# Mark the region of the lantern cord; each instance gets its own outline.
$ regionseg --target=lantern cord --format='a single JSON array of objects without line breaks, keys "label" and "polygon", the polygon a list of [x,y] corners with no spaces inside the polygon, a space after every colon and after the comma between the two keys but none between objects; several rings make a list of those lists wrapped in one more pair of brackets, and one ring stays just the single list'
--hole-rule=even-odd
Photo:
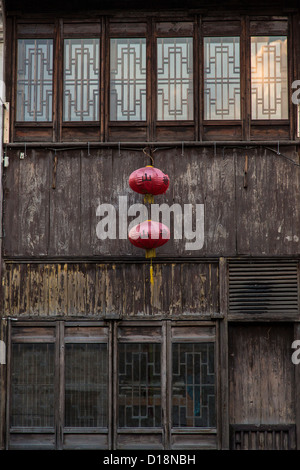
[{"label": "lantern cord", "polygon": [[151,257],[150,272],[150,282],[152,286],[154,284],[153,271],[152,259]]},{"label": "lantern cord", "polygon": [[152,163],[152,166],[154,166],[154,161],[153,157],[146,152],[146,148],[144,148],[143,151],[144,154],[149,157]]}]

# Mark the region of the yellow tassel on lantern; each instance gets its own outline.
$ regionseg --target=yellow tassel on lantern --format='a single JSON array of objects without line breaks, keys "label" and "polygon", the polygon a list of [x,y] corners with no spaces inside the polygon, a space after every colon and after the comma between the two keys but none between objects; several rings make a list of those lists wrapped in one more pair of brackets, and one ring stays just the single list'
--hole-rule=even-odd
[{"label": "yellow tassel on lantern", "polygon": [[151,194],[145,194],[144,199],[144,203],[146,203],[153,204],[154,202],[154,196]]},{"label": "yellow tassel on lantern", "polygon": [[150,282],[152,286],[154,284],[153,271],[152,260],[151,258],[150,273]]},{"label": "yellow tassel on lantern", "polygon": [[156,257],[156,253],[154,248],[150,248],[152,249],[146,249],[145,253],[145,257],[147,258],[151,258]]}]

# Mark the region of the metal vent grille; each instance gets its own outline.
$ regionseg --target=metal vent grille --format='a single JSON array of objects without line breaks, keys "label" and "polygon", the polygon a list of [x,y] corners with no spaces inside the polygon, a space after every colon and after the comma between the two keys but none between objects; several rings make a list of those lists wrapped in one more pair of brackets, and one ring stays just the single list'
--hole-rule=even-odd
[{"label": "metal vent grille", "polygon": [[295,425],[231,425],[231,449],[234,450],[296,450]]},{"label": "metal vent grille", "polygon": [[231,261],[229,264],[229,314],[298,314],[298,266],[297,261],[288,262],[280,261],[263,261],[258,260],[249,262]]}]

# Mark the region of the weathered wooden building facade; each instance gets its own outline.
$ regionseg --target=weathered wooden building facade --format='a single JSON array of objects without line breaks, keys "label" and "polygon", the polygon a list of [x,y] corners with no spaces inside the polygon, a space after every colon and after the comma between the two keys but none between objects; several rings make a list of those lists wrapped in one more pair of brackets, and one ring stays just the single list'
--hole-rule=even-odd
[{"label": "weathered wooden building facade", "polygon": [[[6,361],[1,366],[0,448],[7,449],[133,449],[300,449],[300,365],[292,363],[292,341],[300,339],[299,292],[300,203],[299,121],[295,81],[300,79],[300,11],[298,2],[201,2],[151,2],[150,10],[133,1],[125,7],[117,1],[55,2],[46,6],[40,2],[5,1],[5,73],[4,146],[1,271],[1,340],[6,346]],[[124,237],[124,223],[133,221],[132,205],[144,200],[128,187],[129,174],[151,161],[170,176],[170,187],[164,195],[155,197],[156,203],[183,210],[193,209],[193,226],[180,237],[174,237],[175,216],[170,218],[171,240],[160,248],[153,262],[154,283],[149,280],[149,260]],[[116,220],[116,237],[101,239],[97,227],[104,215],[98,206],[109,203]],[[195,217],[200,206],[204,209],[204,219]],[[204,239],[197,245],[203,228]]]}]

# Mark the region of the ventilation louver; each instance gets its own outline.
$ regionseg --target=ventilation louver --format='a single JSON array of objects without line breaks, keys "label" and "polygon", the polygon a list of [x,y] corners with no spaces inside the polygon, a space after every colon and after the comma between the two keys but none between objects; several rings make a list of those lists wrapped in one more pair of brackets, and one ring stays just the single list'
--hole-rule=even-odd
[{"label": "ventilation louver", "polygon": [[250,262],[230,261],[229,266],[229,314],[298,314],[298,273],[297,261],[288,262],[280,261],[266,261],[259,260]]}]

